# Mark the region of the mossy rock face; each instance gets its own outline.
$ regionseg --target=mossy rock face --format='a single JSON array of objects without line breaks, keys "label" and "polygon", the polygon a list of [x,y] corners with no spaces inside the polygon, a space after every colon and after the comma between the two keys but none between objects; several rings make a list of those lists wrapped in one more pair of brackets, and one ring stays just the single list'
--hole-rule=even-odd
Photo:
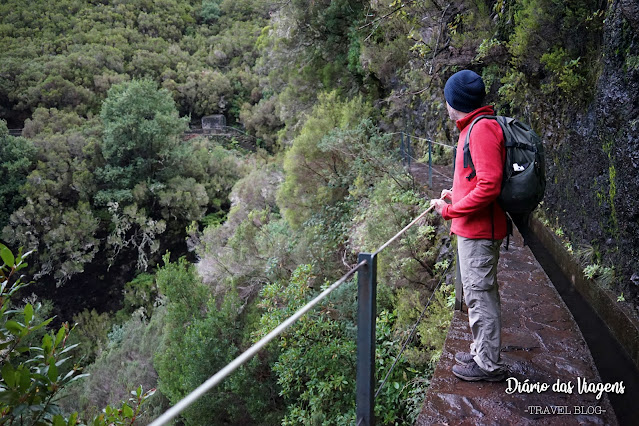
[{"label": "mossy rock face", "polygon": [[634,0],[621,0],[620,2],[623,13],[625,17],[632,25],[635,30],[639,31],[639,4]]},{"label": "mossy rock face", "polygon": [[610,8],[606,22],[602,47],[601,72],[596,89],[594,101],[583,111],[562,112],[564,129],[553,128],[544,132],[552,134],[554,140],[549,142],[549,155],[556,160],[549,165],[549,183],[545,204],[552,214],[558,217],[560,225],[577,245],[585,243],[596,245],[600,248],[603,262],[614,266],[617,279],[617,293],[624,292],[625,299],[639,306],[639,287],[632,284],[630,277],[639,272],[638,256],[639,238],[639,201],[636,196],[639,192],[639,82],[639,69],[628,66],[628,59],[637,56],[639,51],[639,38],[627,19],[626,9],[618,7],[618,3]]},{"label": "mossy rock face", "polygon": [[[614,267],[616,278],[614,292],[639,307],[639,287],[629,278],[639,275],[639,204],[636,195],[639,191],[639,34],[637,27],[639,6],[633,1],[616,0],[608,3],[605,10],[600,10],[601,5],[587,1],[580,2],[581,8],[575,9],[577,3],[552,3],[556,7],[544,9],[540,15],[530,2],[526,8],[495,13],[495,25],[510,23],[498,35],[484,42],[502,47],[488,49],[480,59],[471,59],[461,50],[450,49],[435,60],[438,77],[432,77],[413,106],[413,113],[424,120],[417,127],[427,135],[437,135],[454,145],[458,133],[441,109],[436,108],[446,77],[460,68],[474,69],[491,82],[486,102],[496,104],[499,114],[512,115],[531,124],[544,140],[547,160],[547,189],[544,205],[556,226],[561,227],[575,249],[587,244],[597,248],[597,262]],[[484,28],[476,22],[466,21],[462,30],[466,39],[481,39]],[[511,56],[510,60],[492,56],[500,52]],[[470,9],[460,9],[460,15],[470,14]],[[399,103],[394,111],[404,111]],[[455,23],[453,14],[447,24]],[[533,42],[539,36],[544,42]]]}]

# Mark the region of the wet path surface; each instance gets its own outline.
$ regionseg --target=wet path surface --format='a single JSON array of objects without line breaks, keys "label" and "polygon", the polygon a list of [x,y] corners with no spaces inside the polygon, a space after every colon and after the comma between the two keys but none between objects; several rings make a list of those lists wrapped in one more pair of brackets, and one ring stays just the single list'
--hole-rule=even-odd
[{"label": "wet path surface", "polygon": [[603,382],[612,382],[623,381],[625,386],[624,394],[610,393],[608,396],[617,416],[620,425],[639,425],[639,371],[622,346],[612,335],[604,322],[576,289],[537,237],[533,233],[529,238],[528,244],[535,256],[546,272],[569,309],[583,334],[593,357]]},{"label": "wet path surface", "polygon": [[[454,354],[459,351],[468,352],[472,339],[465,310],[455,312],[440,361],[434,373],[417,425],[447,424],[454,425],[573,425],[589,424],[616,425],[617,421],[606,392],[598,400],[596,392],[580,392],[577,381],[584,380],[592,387],[602,383],[589,349],[573,317],[544,271],[528,247],[523,245],[522,236],[516,233],[507,252],[502,246],[498,277],[502,306],[502,357],[508,369],[507,380],[500,383],[478,382],[465,382],[455,377],[451,371],[454,362]],[[529,384],[548,384],[548,390],[527,392],[521,388],[513,392],[507,392],[509,386],[523,385],[527,380]],[[445,187],[450,188],[450,180],[437,178],[436,172],[433,176],[433,186],[436,195]],[[414,175],[418,181],[423,182],[424,165],[416,165]],[[561,391],[553,391],[553,384],[559,381],[564,387]],[[444,174],[450,170],[441,169]]]},{"label": "wet path surface", "polygon": [[[442,356],[434,374],[422,411],[416,425],[447,424],[462,425],[520,424],[565,425],[591,424],[616,425],[615,414],[605,393],[598,401],[593,393],[578,393],[577,379],[585,379],[589,383],[602,383],[589,350],[573,318],[550,281],[528,248],[524,246],[520,234],[511,240],[509,251],[502,251],[498,278],[502,304],[502,357],[509,371],[508,380],[502,383],[464,382],[453,376],[454,354],[458,351],[468,351],[471,339],[466,312],[456,312],[446,340]],[[509,383],[514,384],[515,379],[520,383],[547,383],[551,388],[542,392],[506,392]],[[558,381],[573,385],[572,393],[552,392],[552,385]]]}]

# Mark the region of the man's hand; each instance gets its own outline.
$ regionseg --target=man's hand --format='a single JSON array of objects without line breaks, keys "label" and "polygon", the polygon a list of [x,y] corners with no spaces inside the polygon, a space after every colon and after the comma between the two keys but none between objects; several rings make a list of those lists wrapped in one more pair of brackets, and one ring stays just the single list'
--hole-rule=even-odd
[{"label": "man's hand", "polygon": [[441,215],[444,208],[447,204],[446,200],[448,200],[452,201],[452,190],[447,189],[443,189],[445,190],[442,190],[440,199],[432,199],[430,202],[430,206],[434,208],[437,213]]},{"label": "man's hand", "polygon": [[439,214],[441,215],[444,208],[447,204],[443,199],[432,199],[430,202],[430,207],[434,206],[435,211]]}]

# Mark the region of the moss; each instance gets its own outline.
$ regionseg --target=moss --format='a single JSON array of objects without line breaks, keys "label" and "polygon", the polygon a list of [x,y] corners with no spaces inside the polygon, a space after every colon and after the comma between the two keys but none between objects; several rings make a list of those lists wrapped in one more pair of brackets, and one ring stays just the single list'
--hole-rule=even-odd
[{"label": "moss", "polygon": [[617,239],[619,235],[619,224],[615,204],[615,199],[617,192],[617,185],[616,181],[617,175],[617,171],[614,162],[614,139],[610,138],[603,142],[602,147],[609,160],[608,174],[609,180],[608,198],[610,205],[611,213],[610,217],[611,225],[610,231]]}]

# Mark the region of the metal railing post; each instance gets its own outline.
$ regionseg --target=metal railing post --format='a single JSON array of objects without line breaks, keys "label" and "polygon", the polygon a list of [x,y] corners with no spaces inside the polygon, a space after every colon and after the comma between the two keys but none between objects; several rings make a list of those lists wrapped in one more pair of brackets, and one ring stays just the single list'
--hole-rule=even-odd
[{"label": "metal railing post", "polygon": [[400,133],[400,154],[402,161],[402,166],[405,166],[406,160],[405,150],[404,137],[404,132]]},{"label": "metal railing post", "polygon": [[376,254],[360,253],[358,259],[358,264],[366,260],[366,264],[360,267],[358,273],[358,302],[357,361],[356,384],[356,425],[371,426],[375,424],[374,413],[375,358],[375,347],[376,335],[375,331],[376,315],[376,297],[377,275]]},{"label": "metal railing post", "polygon": [[428,176],[429,188],[433,189],[432,180],[432,141],[428,140],[428,165],[429,163],[428,172]]}]

